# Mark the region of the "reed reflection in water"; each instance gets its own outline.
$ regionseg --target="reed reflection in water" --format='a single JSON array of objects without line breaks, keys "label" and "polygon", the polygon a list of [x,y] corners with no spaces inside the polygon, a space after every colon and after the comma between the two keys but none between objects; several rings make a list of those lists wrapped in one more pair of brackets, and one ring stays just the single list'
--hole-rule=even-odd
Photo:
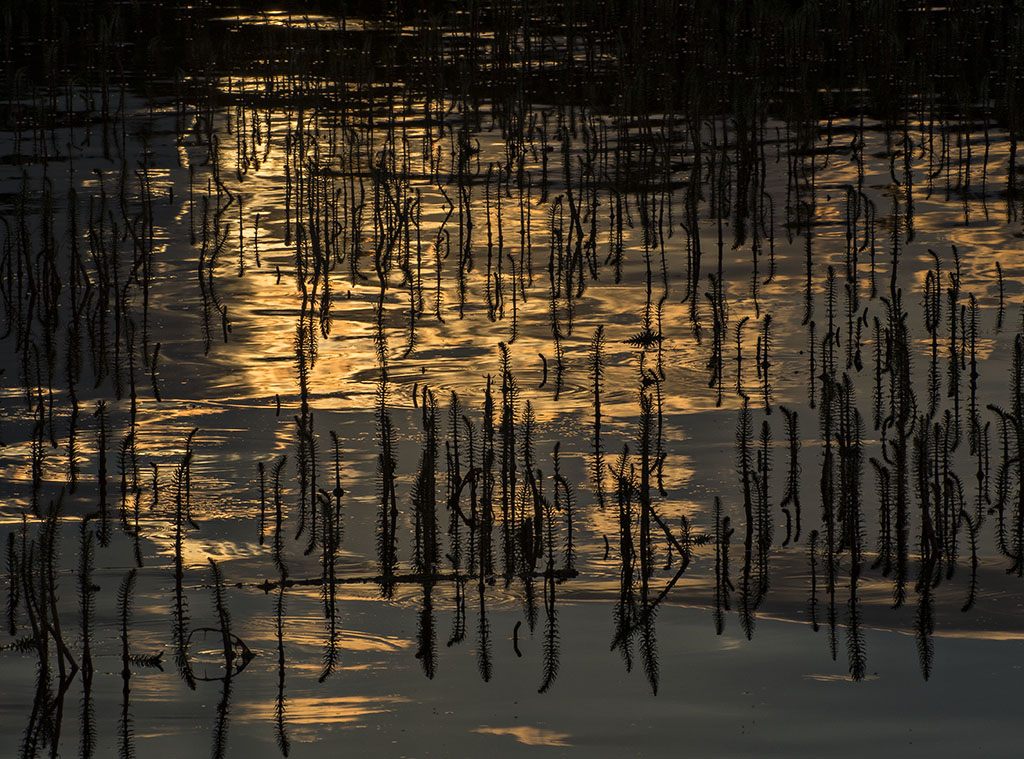
[{"label": "reed reflection in water", "polygon": [[824,13],[816,4],[568,4],[504,4],[336,15],[111,4],[73,28],[70,4],[15,10],[4,23],[6,78],[0,173],[0,286],[4,323],[2,424],[7,656],[16,668],[21,756],[185,751],[191,739],[173,719],[206,702],[210,752],[312,750],[322,730],[384,723],[449,693],[472,717],[461,739],[570,747],[577,733],[558,723],[509,726],[467,707],[482,685],[542,699],[578,687],[579,666],[629,673],[651,694],[679,693],[680,639],[658,635],[697,608],[733,683],[790,645],[778,622],[801,622],[798,669],[831,666],[868,686],[899,647],[894,631],[912,636],[923,681],[942,673],[944,639],[1019,638],[1018,579],[1024,575],[1024,330],[1019,300],[1021,197],[1017,161],[1019,19],[1002,7],[938,8],[882,3]]}]

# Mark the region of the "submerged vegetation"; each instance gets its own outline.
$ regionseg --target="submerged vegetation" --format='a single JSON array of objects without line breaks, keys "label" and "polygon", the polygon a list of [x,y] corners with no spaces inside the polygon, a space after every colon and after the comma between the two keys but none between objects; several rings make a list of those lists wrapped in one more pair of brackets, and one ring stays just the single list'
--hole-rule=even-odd
[{"label": "submerged vegetation", "polygon": [[[497,680],[495,610],[517,609],[511,640],[517,659],[528,636],[538,693],[558,692],[566,605],[590,592],[609,602],[609,648],[656,693],[662,686],[657,620],[673,604],[708,608],[714,633],[754,638],[762,615],[801,621],[854,681],[869,677],[868,628],[891,627],[913,633],[922,678],[937,670],[935,631],[964,624],[988,586],[1024,577],[1024,321],[1019,288],[1023,196],[1017,155],[1024,17],[1003,3],[943,7],[904,3],[692,2],[396,4],[385,12],[353,3],[344,17],[282,10],[222,15],[206,5],[98,2],[88,12],[71,3],[20,5],[4,15],[0,158],[0,425],[6,592],[4,656],[32,658],[35,688],[19,754],[36,757],[76,741],[80,757],[103,756],[93,693],[107,673],[94,663],[120,643],[121,705],[116,740],[121,757],[136,754],[132,691],[142,669],[177,676],[186,690],[220,687],[211,733],[213,756],[226,755],[232,694],[256,657],[274,658],[273,737],[282,756],[292,752],[288,663],[309,658],[324,689],[345,677],[350,590],[381,608],[412,606],[410,645],[425,677],[438,677],[445,648],[470,648],[481,681]],[[262,650],[248,639],[262,616],[274,620]],[[80,731],[61,731],[66,705],[78,700]],[[313,592],[316,619],[289,616]]]}]

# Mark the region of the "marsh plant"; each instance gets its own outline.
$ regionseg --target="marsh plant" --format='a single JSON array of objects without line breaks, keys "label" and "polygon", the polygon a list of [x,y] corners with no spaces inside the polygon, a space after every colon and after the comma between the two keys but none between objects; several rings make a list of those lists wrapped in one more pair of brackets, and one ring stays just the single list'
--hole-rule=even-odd
[{"label": "marsh plant", "polygon": [[[913,634],[924,679],[941,664],[934,633],[991,598],[1024,574],[1024,324],[1012,246],[1022,215],[1017,62],[1022,23],[998,4],[919,8],[875,1],[823,10],[814,3],[481,3],[367,10],[367,16],[254,11],[102,0],[86,13],[71,3],[21,4],[2,15],[0,131],[0,463],[3,497],[6,656],[32,659],[35,682],[20,755],[113,752],[101,728],[107,657],[121,653],[118,754],[143,754],[138,669],[162,671],[162,654],[138,646],[159,637],[184,692],[216,686],[211,754],[227,755],[232,698],[254,655],[276,656],[271,732],[286,757],[310,719],[287,699],[316,650],[317,686],[330,689],[360,671],[356,606],[408,614],[415,668],[432,680],[464,649],[485,683],[500,675],[507,627],[516,659],[532,657],[542,697],[563,687],[571,617],[589,592],[610,602],[610,649],[655,692],[678,684],[662,677],[658,625],[685,606],[708,606],[715,633],[728,636],[734,611],[744,639],[773,616],[804,621],[854,681],[870,676],[868,628],[894,626]],[[250,648],[257,615],[233,599],[263,590],[274,630]],[[61,731],[65,698],[78,683],[79,729]]]}]

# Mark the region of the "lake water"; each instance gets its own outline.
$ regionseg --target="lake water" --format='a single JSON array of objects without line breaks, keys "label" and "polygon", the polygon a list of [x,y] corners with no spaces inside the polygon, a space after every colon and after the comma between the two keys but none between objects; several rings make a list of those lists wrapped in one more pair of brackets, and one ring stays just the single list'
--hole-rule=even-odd
[{"label": "lake water", "polygon": [[685,750],[698,756],[1017,755],[1024,600],[1024,249],[1017,155],[1022,18],[1000,3],[965,9],[876,2],[834,8],[808,3],[428,4],[420,8],[177,7],[143,2],[17,9],[4,18],[4,102],[0,133],[0,371],[0,522],[4,551],[3,756],[386,756],[660,756]]}]

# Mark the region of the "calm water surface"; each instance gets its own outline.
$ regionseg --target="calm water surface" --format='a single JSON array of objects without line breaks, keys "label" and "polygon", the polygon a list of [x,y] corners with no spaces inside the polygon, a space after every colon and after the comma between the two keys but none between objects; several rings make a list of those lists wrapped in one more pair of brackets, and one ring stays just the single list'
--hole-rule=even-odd
[{"label": "calm water surface", "polygon": [[999,3],[962,10],[883,3],[827,11],[815,3],[691,4],[684,7],[553,4],[393,10],[175,7],[107,4],[85,19],[74,6],[17,10],[4,20],[6,74],[0,141],[0,279],[5,331],[0,352],[0,517],[4,547],[3,756],[335,756],[521,755],[660,756],[687,750],[698,756],[1011,755],[1016,745],[1024,618],[1024,363],[1021,212],[1017,139],[1021,17]]}]

